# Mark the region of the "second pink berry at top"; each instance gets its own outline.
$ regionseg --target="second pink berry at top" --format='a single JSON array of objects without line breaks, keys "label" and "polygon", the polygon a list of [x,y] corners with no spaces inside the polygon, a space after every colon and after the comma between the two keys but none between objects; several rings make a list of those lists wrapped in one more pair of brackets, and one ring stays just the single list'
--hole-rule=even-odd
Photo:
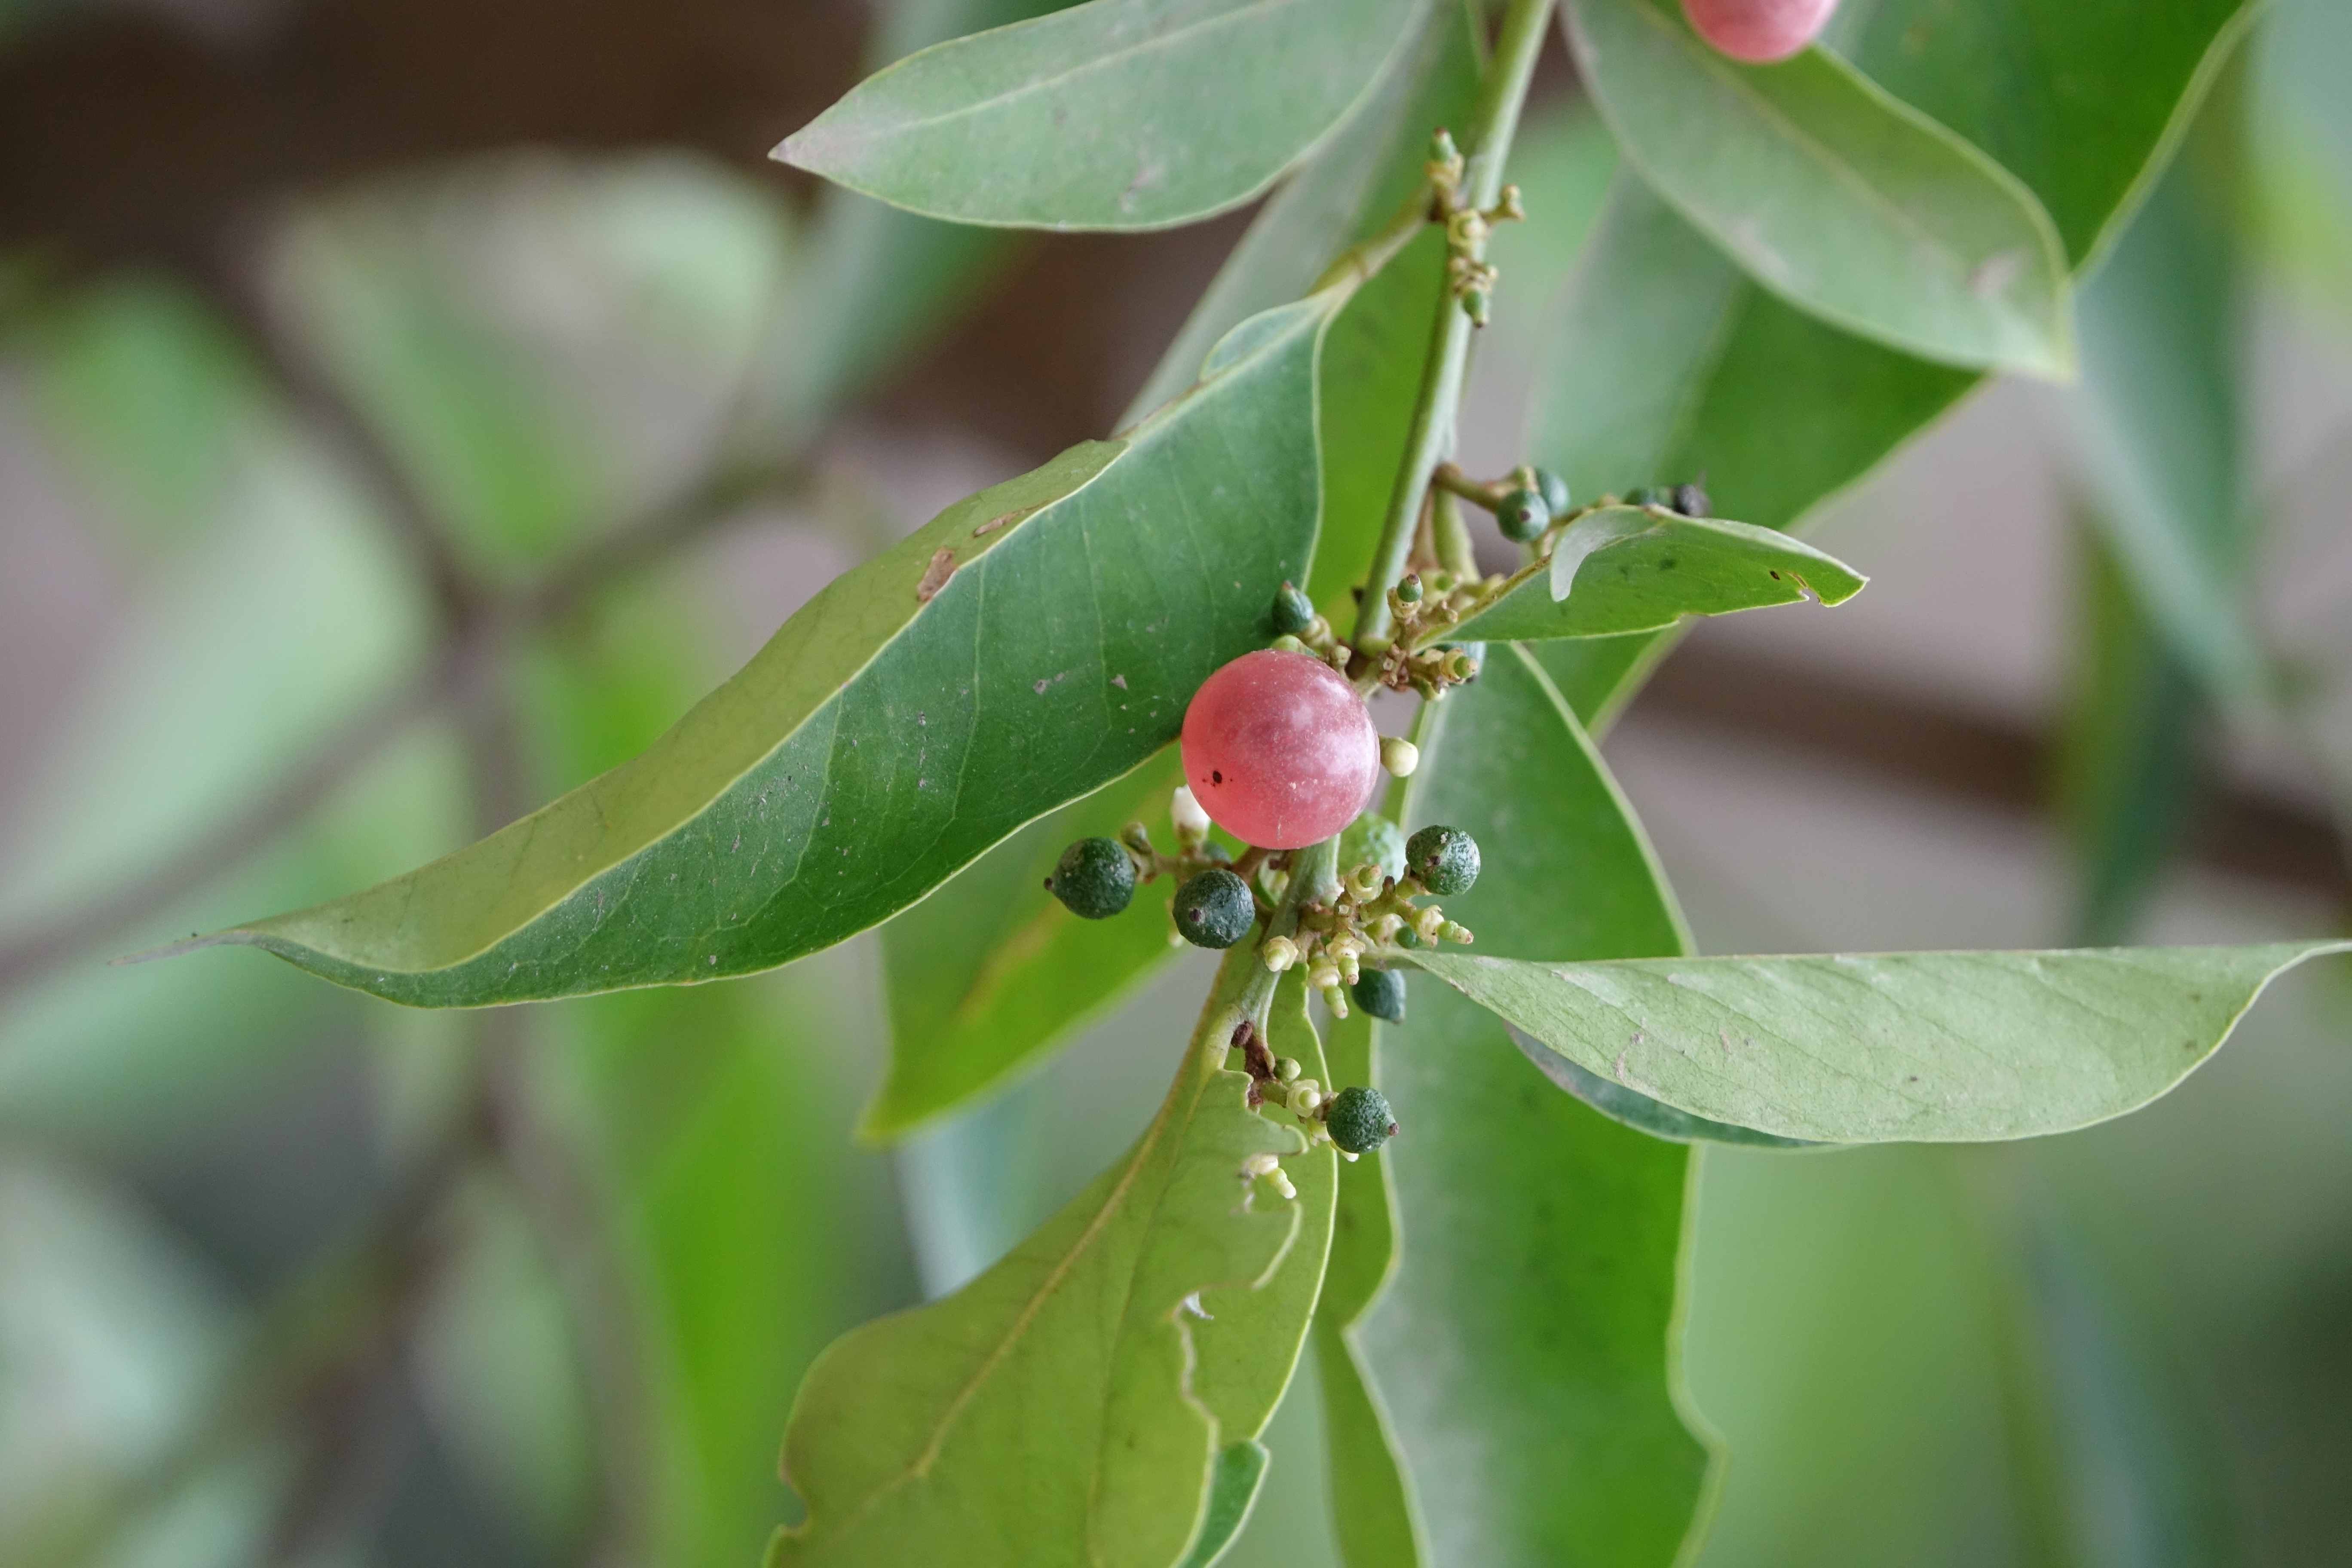
[{"label": "second pink berry at top", "polygon": [[1330,665],[1303,653],[1269,649],[1244,655],[1215,671],[1195,694],[1186,712],[1181,745],[1186,780],[1196,800],[1213,820],[1244,843],[1272,849],[1297,848],[1318,842],[1343,830],[1363,810],[1380,776],[1379,737],[1361,697]]}]

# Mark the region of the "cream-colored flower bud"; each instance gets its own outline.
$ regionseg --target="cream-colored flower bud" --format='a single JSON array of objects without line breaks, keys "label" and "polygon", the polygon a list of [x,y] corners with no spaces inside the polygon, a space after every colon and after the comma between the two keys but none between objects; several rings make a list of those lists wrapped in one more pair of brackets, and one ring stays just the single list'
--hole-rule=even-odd
[{"label": "cream-colored flower bud", "polygon": [[1393,776],[1402,778],[1410,776],[1416,770],[1420,757],[1419,749],[1412,742],[1398,736],[1382,739],[1381,745],[1381,762],[1383,768]]},{"label": "cream-colored flower bud", "polygon": [[1418,910],[1412,922],[1415,932],[1423,942],[1435,944],[1446,922],[1442,909],[1434,905]]},{"label": "cream-colored flower bud", "polygon": [[1303,1070],[1302,1064],[1295,1058],[1286,1057],[1276,1058],[1276,1073],[1277,1079],[1285,1083],[1293,1083],[1298,1079]]},{"label": "cream-colored flower bud", "polygon": [[1262,963],[1268,971],[1277,974],[1286,972],[1299,963],[1302,955],[1297,942],[1286,936],[1276,936],[1269,939],[1262,944],[1260,951]]},{"label": "cream-colored flower bud", "polygon": [[1187,786],[1179,785],[1172,793],[1170,810],[1171,818],[1179,840],[1195,845],[1205,839],[1212,820]]},{"label": "cream-colored flower bud", "polygon": [[1246,1156],[1241,1168],[1244,1178],[1262,1178],[1279,1173],[1279,1163],[1276,1156],[1269,1152],[1255,1152]]}]

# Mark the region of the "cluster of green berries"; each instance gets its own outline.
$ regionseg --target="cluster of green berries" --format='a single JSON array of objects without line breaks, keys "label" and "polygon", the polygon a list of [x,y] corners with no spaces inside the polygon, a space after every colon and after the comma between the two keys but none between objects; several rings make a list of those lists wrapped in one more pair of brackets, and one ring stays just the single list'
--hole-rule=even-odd
[{"label": "cluster of green berries", "polygon": [[1342,836],[1341,859],[1350,864],[1335,899],[1301,905],[1295,933],[1270,938],[1259,950],[1266,968],[1278,973],[1303,963],[1307,984],[1320,994],[1335,1017],[1348,1017],[1351,1000],[1375,1016],[1402,1022],[1405,992],[1400,976],[1365,964],[1365,958],[1381,946],[1414,947],[1445,942],[1470,944],[1474,934],[1434,904],[1416,904],[1423,896],[1448,897],[1469,890],[1479,869],[1479,849],[1471,836],[1451,826],[1428,826],[1405,840],[1392,824],[1367,816]]},{"label": "cluster of green berries", "polygon": [[1079,839],[1066,847],[1044,884],[1070,911],[1087,920],[1103,920],[1120,914],[1130,905],[1137,886],[1167,873],[1182,877],[1171,907],[1177,935],[1192,944],[1213,949],[1232,948],[1248,935],[1259,914],[1258,902],[1244,879],[1228,866],[1226,851],[1208,839],[1209,820],[1185,788],[1178,788],[1171,804],[1180,847],[1177,857],[1158,853],[1142,824],[1129,823],[1118,840],[1098,837]]},{"label": "cluster of green berries", "polygon": [[1473,480],[1452,464],[1441,465],[1433,477],[1433,483],[1442,490],[1491,511],[1506,539],[1524,544],[1539,538],[1554,522],[1568,518],[1574,510],[1572,495],[1563,477],[1547,468],[1523,465],[1503,479],[1489,481]]}]

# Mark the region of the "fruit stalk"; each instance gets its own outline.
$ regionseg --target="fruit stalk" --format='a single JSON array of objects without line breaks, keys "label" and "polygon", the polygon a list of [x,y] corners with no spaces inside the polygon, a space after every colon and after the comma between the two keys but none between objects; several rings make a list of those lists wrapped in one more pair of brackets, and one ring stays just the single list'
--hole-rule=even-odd
[{"label": "fruit stalk", "polygon": [[[1351,641],[1360,649],[1387,635],[1390,624],[1387,595],[1405,572],[1423,503],[1437,464],[1451,449],[1475,322],[1462,302],[1449,289],[1440,300],[1406,447],[1374,556]],[[1501,196],[1503,170],[1552,10],[1552,0],[1509,0],[1467,132],[1470,153],[1460,200],[1469,209],[1486,209]]]}]

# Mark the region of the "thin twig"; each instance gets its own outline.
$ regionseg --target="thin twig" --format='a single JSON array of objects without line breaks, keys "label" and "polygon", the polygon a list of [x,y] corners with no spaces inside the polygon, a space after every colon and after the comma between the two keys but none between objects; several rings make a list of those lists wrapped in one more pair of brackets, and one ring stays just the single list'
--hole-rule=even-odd
[{"label": "thin twig", "polygon": [[192,269],[190,276],[210,303],[237,327],[299,414],[373,493],[388,527],[409,553],[443,621],[461,626],[480,608],[478,593],[457,550],[405,463],[394,452],[280,310],[272,308],[259,267],[241,260],[223,259]]},{"label": "thin twig", "polygon": [[[1475,327],[1462,301],[1449,286],[1441,295],[1407,443],[1350,640],[1358,648],[1387,634],[1391,623],[1386,593],[1403,576],[1427,489],[1436,466],[1454,447],[1456,418]],[[1493,205],[1501,195],[1502,174],[1536,60],[1548,29],[1553,0],[1510,0],[1498,34],[1493,60],[1486,71],[1468,131],[1468,162],[1459,202],[1465,207],[1483,210]]]}]

